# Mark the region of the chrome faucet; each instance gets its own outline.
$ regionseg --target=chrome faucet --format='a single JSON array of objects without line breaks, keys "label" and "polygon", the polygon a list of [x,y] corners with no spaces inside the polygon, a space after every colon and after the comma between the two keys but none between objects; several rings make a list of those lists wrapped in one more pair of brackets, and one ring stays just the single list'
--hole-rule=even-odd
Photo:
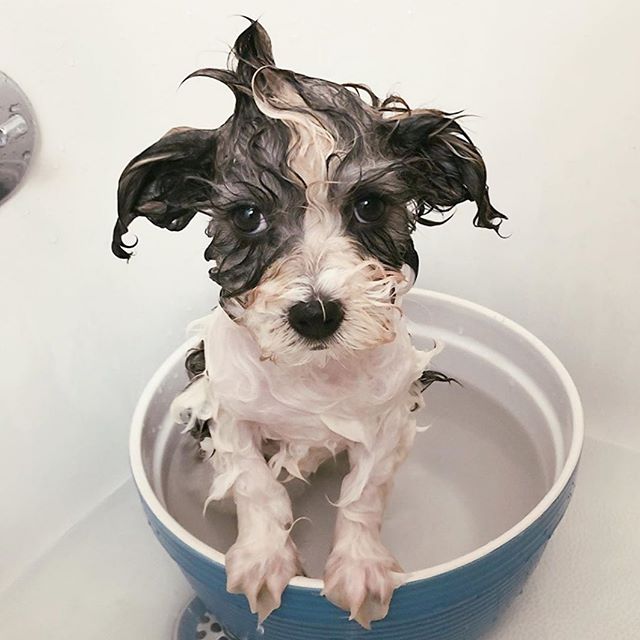
[{"label": "chrome faucet", "polygon": [[28,168],[34,149],[36,134],[36,125],[31,106],[27,98],[18,86],[7,76],[0,71],[0,203],[4,202],[15,190],[21,182]]},{"label": "chrome faucet", "polygon": [[28,129],[28,124],[24,117],[18,113],[10,117],[0,125],[0,147],[4,147],[12,141],[27,133]]}]

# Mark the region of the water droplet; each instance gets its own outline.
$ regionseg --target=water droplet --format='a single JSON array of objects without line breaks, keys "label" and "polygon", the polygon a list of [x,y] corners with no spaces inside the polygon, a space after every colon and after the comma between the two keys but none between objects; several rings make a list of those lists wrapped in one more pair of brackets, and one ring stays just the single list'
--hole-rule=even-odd
[{"label": "water droplet", "polygon": [[15,113],[19,112],[20,108],[20,105],[17,103],[10,105],[9,110],[11,113]]},{"label": "water droplet", "polygon": [[23,160],[28,161],[30,160],[32,153],[31,151],[27,150],[28,151],[24,151],[22,155]]},{"label": "water droplet", "polygon": [[258,624],[256,631],[258,635],[262,636],[265,632],[264,626],[262,624]]}]

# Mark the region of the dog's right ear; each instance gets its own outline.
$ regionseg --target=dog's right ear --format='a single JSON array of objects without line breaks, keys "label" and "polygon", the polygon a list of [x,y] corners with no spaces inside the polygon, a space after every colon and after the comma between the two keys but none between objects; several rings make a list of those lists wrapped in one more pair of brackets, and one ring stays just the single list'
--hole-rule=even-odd
[{"label": "dog's right ear", "polygon": [[144,217],[157,226],[176,232],[185,228],[198,211],[207,208],[210,198],[215,152],[215,130],[204,130],[181,128],[171,130],[158,141],[133,159],[124,170],[119,180],[118,193],[118,219],[113,230],[112,251],[118,258],[128,259],[132,254],[129,250],[138,242],[128,245],[122,240],[135,217]]}]

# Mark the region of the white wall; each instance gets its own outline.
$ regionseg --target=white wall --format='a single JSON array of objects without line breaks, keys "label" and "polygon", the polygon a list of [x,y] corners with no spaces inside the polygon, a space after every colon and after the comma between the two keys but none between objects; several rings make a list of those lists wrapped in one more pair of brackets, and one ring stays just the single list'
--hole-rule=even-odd
[{"label": "white wall", "polygon": [[127,424],[137,396],[152,370],[180,340],[187,321],[207,311],[217,297],[201,256],[205,243],[202,224],[176,235],[139,225],[139,254],[127,265],[110,256],[109,239],[115,212],[115,185],[121,168],[136,153],[174,125],[217,126],[228,114],[233,101],[221,84],[199,79],[177,90],[179,80],[200,65],[224,65],[227,48],[245,23],[231,14],[261,15],[272,36],[277,61],[283,66],[338,81],[364,81],[380,93],[398,91],[413,105],[464,108],[480,116],[466,123],[487,161],[494,203],[511,216],[507,242],[471,226],[471,207],[461,207],[457,218],[439,229],[419,231],[418,244],[424,262],[419,284],[460,295],[495,308],[528,327],[554,349],[574,375],[585,401],[589,433],[640,450],[639,337],[639,179],[640,85],[638,81],[640,5],[633,0],[392,2],[355,1],[214,3],[209,1],[23,1],[4,8],[0,44],[1,69],[19,82],[31,98],[41,125],[42,144],[25,188],[0,209],[0,334],[1,338],[0,401],[2,408],[0,486],[0,589],[127,475]]}]

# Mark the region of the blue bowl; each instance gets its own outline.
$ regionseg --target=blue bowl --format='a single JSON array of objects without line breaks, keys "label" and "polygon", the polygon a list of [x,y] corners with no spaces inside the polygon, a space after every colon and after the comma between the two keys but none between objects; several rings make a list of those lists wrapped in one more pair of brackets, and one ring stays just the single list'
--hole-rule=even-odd
[{"label": "blue bowl", "polygon": [[489,309],[446,295],[414,289],[404,302],[415,344],[427,346],[435,337],[446,344],[435,366],[462,381],[463,388],[435,391],[433,425],[411,455],[391,502],[387,542],[409,572],[406,584],[396,589],[388,616],[367,631],[321,596],[322,580],[296,576],[285,590],[282,605],[259,627],[243,596],[227,594],[223,552],[233,539],[229,515],[213,514],[206,520],[186,507],[190,502],[201,512],[201,496],[187,478],[183,441],[168,416],[168,405],[184,384],[183,359],[191,341],[182,346],[160,367],[142,394],[133,419],[130,444],[131,469],[149,522],[159,541],[181,569],[208,611],[234,636],[241,639],[292,640],[320,639],[471,640],[485,633],[522,589],[570,502],[583,441],[583,417],[579,395],[567,371],[547,347],[521,327]]}]

